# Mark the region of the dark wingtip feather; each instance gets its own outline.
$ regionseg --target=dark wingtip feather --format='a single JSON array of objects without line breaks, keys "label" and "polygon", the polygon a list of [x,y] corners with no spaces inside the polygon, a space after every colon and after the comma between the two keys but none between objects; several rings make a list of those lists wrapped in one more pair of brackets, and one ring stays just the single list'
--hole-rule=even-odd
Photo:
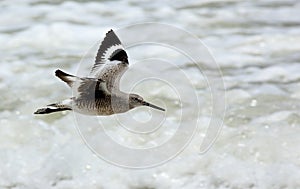
[{"label": "dark wingtip feather", "polygon": [[41,108],[37,110],[33,113],[36,114],[47,114],[56,112],[68,110],[73,110],[70,108]]},{"label": "dark wingtip feather", "polygon": [[49,108],[42,108],[37,110],[33,113],[36,114],[46,114],[50,113]]}]

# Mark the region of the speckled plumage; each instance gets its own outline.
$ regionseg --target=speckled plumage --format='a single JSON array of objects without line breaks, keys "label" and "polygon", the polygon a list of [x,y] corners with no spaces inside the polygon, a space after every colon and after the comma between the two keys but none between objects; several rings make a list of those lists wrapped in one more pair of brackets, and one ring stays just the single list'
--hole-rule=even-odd
[{"label": "speckled plumage", "polygon": [[75,96],[73,97],[57,103],[47,105],[47,107],[39,109],[34,114],[46,114],[60,111],[71,110],[84,114],[91,115],[108,115],[125,112],[133,108],[140,106],[148,106],[162,111],[166,111],[164,109],[144,101],[142,97],[136,94],[128,94],[119,90],[119,81],[123,74],[127,70],[129,63],[127,54],[122,45],[121,42],[113,31],[111,29],[106,35],[100,46],[96,56],[95,63],[90,73],[90,77],[81,78],[66,73],[60,70],[56,70],[55,75],[68,84],[75,92]]}]

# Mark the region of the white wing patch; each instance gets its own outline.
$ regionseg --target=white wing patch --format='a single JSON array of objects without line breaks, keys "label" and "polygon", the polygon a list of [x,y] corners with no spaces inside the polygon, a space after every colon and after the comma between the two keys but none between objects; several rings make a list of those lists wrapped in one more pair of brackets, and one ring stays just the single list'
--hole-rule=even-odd
[{"label": "white wing patch", "polygon": [[109,59],[113,54],[116,50],[121,49],[123,49],[124,50],[122,45],[114,45],[110,47],[105,51],[103,58],[105,60],[109,60]]},{"label": "white wing patch", "polygon": [[110,46],[108,49],[107,47],[106,51],[102,54],[101,59],[101,64],[95,64],[90,74],[92,76],[96,76],[98,72],[102,69],[103,65],[103,64],[107,64],[108,61],[109,63],[109,58],[112,56],[115,51],[119,49],[123,49],[123,46],[119,44],[117,45]]},{"label": "white wing patch", "polygon": [[101,71],[103,67],[107,62],[116,60],[119,61],[124,64],[128,64],[128,57],[126,52],[123,47],[121,42],[118,37],[114,32],[115,31],[111,30],[109,31],[108,31],[99,48],[96,56],[95,63],[90,73],[91,76],[97,76],[101,79],[99,72],[101,72]]}]

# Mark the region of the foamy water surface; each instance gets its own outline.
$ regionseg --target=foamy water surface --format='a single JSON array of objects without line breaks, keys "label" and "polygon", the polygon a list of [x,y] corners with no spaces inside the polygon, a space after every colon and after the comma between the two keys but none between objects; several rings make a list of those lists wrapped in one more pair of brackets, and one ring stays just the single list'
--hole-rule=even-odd
[{"label": "foamy water surface", "polygon": [[[171,3],[163,1],[140,1],[136,0],[120,1],[40,1],[36,0],[10,1],[0,1],[0,58],[1,62],[0,77],[0,188],[84,188],[168,188],[243,189],[288,188],[293,189],[300,188],[300,102],[300,2],[296,0],[265,0],[183,1],[175,1]],[[154,168],[136,170],[120,168],[97,157],[85,144],[77,131],[73,113],[59,113],[35,117],[33,113],[38,107],[72,96],[71,90],[54,76],[54,71],[58,68],[73,74],[77,73],[80,61],[84,56],[93,60],[95,51],[89,49],[102,39],[110,28],[116,29],[142,22],[156,22],[168,24],[184,29],[195,35],[204,42],[221,68],[226,89],[226,114],[222,130],[215,144],[204,154],[199,154],[199,148],[210,119],[211,103],[210,89],[203,74],[188,61],[179,57],[171,50],[165,47],[158,48],[152,45],[128,50],[130,61],[135,65],[124,80],[131,77],[130,73],[135,73],[137,77],[155,72],[156,68],[149,61],[144,63],[138,61],[143,58],[156,57],[164,58],[178,67],[176,71],[169,70],[167,77],[179,73],[178,68],[189,74],[189,78],[196,91],[201,106],[198,131],[187,148],[174,159]],[[151,147],[162,143],[172,137],[181,121],[188,126],[191,120],[195,119],[195,114],[185,115],[179,120],[181,106],[176,95],[176,90],[155,82],[138,84],[133,90],[151,101],[165,105],[168,109],[165,128],[156,133],[142,137],[130,134],[111,117],[101,119],[109,136],[120,143],[130,147]],[[150,119],[146,108],[141,108],[127,114],[138,119]],[[82,65],[82,73],[88,73],[93,63]],[[184,99],[189,98],[190,94],[183,94],[182,108],[190,107]],[[145,30],[141,33],[134,33],[138,35],[151,36],[151,30]],[[183,38],[179,38],[188,48],[191,44]],[[181,79],[177,74],[173,81],[180,83]],[[208,72],[214,74],[217,70],[212,69]],[[95,137],[99,133],[95,132],[90,137]]]}]

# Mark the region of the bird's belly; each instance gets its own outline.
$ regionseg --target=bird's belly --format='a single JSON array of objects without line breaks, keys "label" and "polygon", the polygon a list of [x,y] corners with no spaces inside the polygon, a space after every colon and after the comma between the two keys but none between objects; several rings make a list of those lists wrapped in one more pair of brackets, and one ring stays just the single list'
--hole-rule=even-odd
[{"label": "bird's belly", "polygon": [[76,112],[87,115],[110,115],[118,113],[122,113],[127,111],[129,110],[127,107],[119,106],[119,104],[113,106],[109,101],[109,103],[105,100],[96,100],[96,102],[94,101],[78,102],[74,104],[73,110]]},{"label": "bird's belly", "polygon": [[103,111],[87,109],[77,108],[73,108],[74,111],[81,114],[87,115],[91,115],[95,116],[100,115],[110,115],[113,114],[107,111]]}]

